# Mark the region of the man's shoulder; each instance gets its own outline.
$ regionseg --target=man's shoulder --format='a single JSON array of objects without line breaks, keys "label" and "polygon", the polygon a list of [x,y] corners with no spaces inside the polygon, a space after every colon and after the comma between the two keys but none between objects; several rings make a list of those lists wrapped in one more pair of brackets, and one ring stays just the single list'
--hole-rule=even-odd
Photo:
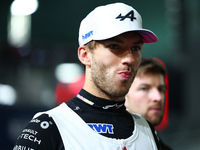
[{"label": "man's shoulder", "polygon": [[[38,149],[50,149],[50,147],[57,149],[59,147],[63,147],[62,140],[59,133],[58,129],[53,119],[47,114],[42,114],[32,119],[22,131],[18,138],[17,139],[16,144],[13,150],[21,148]],[[49,141],[52,141],[50,144]]]}]

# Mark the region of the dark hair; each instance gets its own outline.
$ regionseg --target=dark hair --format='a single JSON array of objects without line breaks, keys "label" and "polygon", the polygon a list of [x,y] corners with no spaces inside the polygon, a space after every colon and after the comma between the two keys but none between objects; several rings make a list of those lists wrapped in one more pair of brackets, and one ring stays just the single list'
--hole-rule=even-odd
[{"label": "dark hair", "polygon": [[141,75],[147,73],[155,74],[159,73],[163,75],[165,77],[167,73],[167,70],[165,66],[161,64],[157,61],[151,58],[142,58],[141,62],[138,69],[137,75]]},{"label": "dark hair", "polygon": [[93,40],[84,45],[86,46],[91,50],[92,50],[96,47],[97,43],[95,40]]},{"label": "dark hair", "polygon": [[[89,42],[84,45],[84,46],[89,47],[87,48],[91,51],[96,47],[97,43],[95,40],[93,40]],[[85,72],[85,70],[86,66],[83,64],[82,65]]]}]

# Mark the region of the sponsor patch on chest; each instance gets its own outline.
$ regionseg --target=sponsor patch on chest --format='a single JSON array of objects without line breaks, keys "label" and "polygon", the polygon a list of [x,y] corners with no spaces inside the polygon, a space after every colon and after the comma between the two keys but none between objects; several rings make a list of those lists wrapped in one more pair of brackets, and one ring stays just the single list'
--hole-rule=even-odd
[{"label": "sponsor patch on chest", "polygon": [[87,123],[90,128],[91,128],[98,133],[105,133],[114,134],[113,128],[114,130],[114,128],[112,124],[97,123]]}]

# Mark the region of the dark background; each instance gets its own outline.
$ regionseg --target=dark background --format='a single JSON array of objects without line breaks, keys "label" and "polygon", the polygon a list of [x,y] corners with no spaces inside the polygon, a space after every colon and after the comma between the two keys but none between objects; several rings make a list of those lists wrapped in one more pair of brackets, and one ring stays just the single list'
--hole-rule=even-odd
[{"label": "dark background", "polygon": [[[79,23],[87,14],[97,6],[115,2],[114,0],[103,0],[99,1],[85,0],[59,0],[55,1],[51,0],[39,0],[39,9],[32,15],[31,34],[31,41],[26,47],[18,48],[10,46],[7,41],[8,21],[10,14],[10,6],[13,0],[7,0],[0,3],[0,84],[8,84],[15,88],[17,92],[17,102],[12,106],[8,106],[0,105],[0,144],[2,150],[7,150],[12,148],[17,137],[21,130],[36,112],[46,110],[55,106],[55,88],[58,82],[55,77],[54,71],[56,66],[61,63],[70,62],[79,63],[77,56]],[[199,60],[200,55],[199,44],[200,40],[199,36],[200,32],[200,0],[156,0],[152,1],[148,0],[124,0],[123,2],[133,6],[141,15],[143,19],[143,27],[151,30],[157,35],[159,40],[157,43],[145,44],[143,50],[143,57],[155,57],[159,58],[166,64],[169,74],[169,125],[164,131],[160,131],[159,133],[164,142],[169,145],[175,150],[200,150],[200,113],[199,109],[200,103],[199,92],[200,86],[200,64]]]}]

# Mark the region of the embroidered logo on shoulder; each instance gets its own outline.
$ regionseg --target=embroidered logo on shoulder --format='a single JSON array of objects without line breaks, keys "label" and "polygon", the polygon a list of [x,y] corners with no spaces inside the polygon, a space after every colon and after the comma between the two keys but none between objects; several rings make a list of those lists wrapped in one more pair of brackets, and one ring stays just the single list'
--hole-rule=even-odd
[{"label": "embroidered logo on shoulder", "polygon": [[120,12],[119,16],[116,17],[116,19],[120,19],[120,21],[122,21],[127,18],[129,18],[132,22],[135,18],[136,20],[136,17],[134,17],[134,11],[132,10],[124,16],[123,17],[121,13]]},{"label": "embroidered logo on shoulder", "polygon": [[42,122],[40,120],[36,118],[37,119],[33,119],[29,122],[39,123]]}]

